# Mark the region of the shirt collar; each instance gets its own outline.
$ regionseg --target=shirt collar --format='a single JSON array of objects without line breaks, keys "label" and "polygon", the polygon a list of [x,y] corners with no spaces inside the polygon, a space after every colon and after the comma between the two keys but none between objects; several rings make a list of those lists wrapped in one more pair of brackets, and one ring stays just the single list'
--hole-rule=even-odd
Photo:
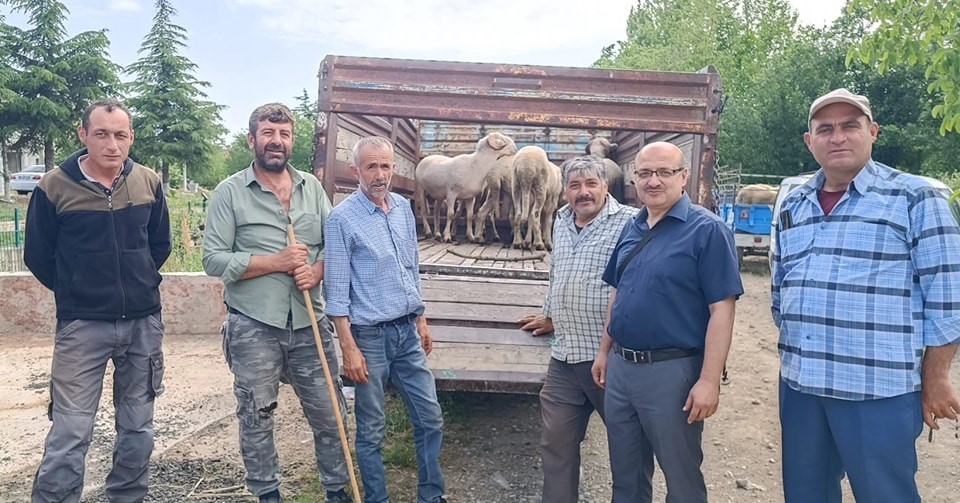
[{"label": "shirt collar", "polygon": [[[374,214],[379,208],[382,212],[382,208],[375,204],[365,195],[359,187],[358,187],[354,194],[359,199],[361,206],[370,214]],[[391,192],[387,192],[386,199],[388,205],[388,209],[392,210],[399,204],[395,197],[400,197]]]},{"label": "shirt collar", "polygon": [[[601,210],[587,225],[591,224],[595,221],[601,221],[612,215],[619,213],[624,206],[608,193],[604,207]],[[570,204],[566,204],[558,210],[558,218],[564,221],[574,222],[575,214],[571,205]]]},{"label": "shirt collar", "polygon": [[[77,158],[77,164],[80,171],[83,176],[86,180],[99,185],[99,182],[85,171],[82,166],[82,162],[90,156],[88,154],[84,154]],[[117,173],[113,180],[115,182],[121,175],[123,171],[123,167],[122,167]]]},{"label": "shirt collar", "polygon": [[[682,194],[680,199],[669,209],[665,215],[665,217],[671,217],[686,223],[691,206],[691,202],[685,190]],[[644,207],[636,217],[636,222],[639,224],[646,224],[648,214],[648,210]]]},{"label": "shirt collar", "polygon": [[[248,186],[252,183],[257,182],[254,169],[254,163],[252,162],[244,171],[242,175],[244,186]],[[295,169],[291,165],[287,164],[286,169],[289,174],[294,185],[301,185],[305,182],[303,176]]]},{"label": "shirt collar", "polygon": [[[869,187],[874,184],[875,180],[879,173],[875,162],[871,158],[854,178],[851,182],[850,186],[855,190],[862,195],[866,193]],[[820,168],[810,180],[799,189],[807,196],[815,195],[816,192],[822,188],[825,182],[826,178],[823,168]]]}]

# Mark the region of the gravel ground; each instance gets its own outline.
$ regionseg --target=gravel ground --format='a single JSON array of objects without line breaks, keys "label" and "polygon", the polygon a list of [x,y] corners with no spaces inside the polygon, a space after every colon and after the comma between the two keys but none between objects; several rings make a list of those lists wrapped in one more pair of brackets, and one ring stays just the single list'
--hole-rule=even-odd
[{"label": "gravel ground", "polygon": [[[230,376],[219,352],[217,337],[193,338],[175,337],[167,337],[168,391],[158,404],[156,424],[158,429],[149,502],[254,502],[244,491]],[[776,332],[769,317],[769,277],[757,274],[744,274],[746,293],[738,304],[734,343],[729,363],[731,383],[723,388],[719,413],[707,422],[704,441],[704,472],[714,502],[782,502],[776,384],[777,378]],[[537,448],[540,424],[537,397],[463,393],[442,395],[447,424],[442,458],[450,502],[540,502],[542,476]],[[51,348],[48,339],[0,339],[0,502],[26,502],[46,430],[46,382]],[[285,495],[304,494],[317,484],[308,429],[290,387],[282,387],[276,438],[281,457]],[[926,429],[918,442],[921,493],[927,503],[960,503],[960,443],[951,424],[928,444]],[[601,422],[595,414],[583,446],[582,502],[610,501],[610,480],[606,440]],[[109,393],[102,404],[89,456],[84,502],[103,502],[102,484],[109,466],[113,422]],[[406,502],[415,500],[416,475],[414,467],[402,466],[388,469],[389,484],[394,501]],[[656,476],[654,501],[664,502],[665,487],[658,471]],[[954,364],[953,381],[960,385],[960,364]],[[845,501],[854,501],[848,490]]]}]

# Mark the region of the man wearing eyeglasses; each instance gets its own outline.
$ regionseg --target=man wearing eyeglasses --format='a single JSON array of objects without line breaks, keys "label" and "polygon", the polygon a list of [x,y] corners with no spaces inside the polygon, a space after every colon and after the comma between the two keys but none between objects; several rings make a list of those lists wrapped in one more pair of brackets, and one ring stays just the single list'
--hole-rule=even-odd
[{"label": "man wearing eyeglasses", "polygon": [[596,383],[605,389],[605,413],[613,481],[613,503],[652,502],[652,479],[655,456],[665,475],[668,501],[707,503],[707,493],[701,469],[703,421],[718,409],[720,380],[731,341],[736,299],[743,293],[732,231],[714,214],[690,201],[684,190],[689,174],[681,149],[670,143],[659,142],[646,145],[635,158],[636,192],[645,208],[626,226],[604,272],[603,280],[613,287],[607,306],[606,329],[592,371]]}]

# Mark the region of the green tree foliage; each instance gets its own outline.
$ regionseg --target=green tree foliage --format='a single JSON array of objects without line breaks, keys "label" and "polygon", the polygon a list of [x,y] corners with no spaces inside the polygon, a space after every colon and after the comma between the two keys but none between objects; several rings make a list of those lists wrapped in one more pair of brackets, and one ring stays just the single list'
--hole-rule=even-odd
[{"label": "green tree foliage", "polygon": [[595,66],[651,70],[678,71],[696,71],[713,64],[720,73],[726,99],[724,114],[721,118],[719,137],[720,151],[723,163],[740,163],[748,170],[753,171],[755,151],[748,140],[758,135],[759,117],[767,111],[757,108],[755,98],[769,61],[779,59],[792,46],[798,16],[786,0],[640,0],[627,19],[627,39],[605,48]]},{"label": "green tree foliage", "polygon": [[13,142],[12,147],[44,152],[44,162],[49,170],[54,166],[55,145],[75,134],[81,112],[93,100],[117,94],[119,67],[108,59],[109,40],[104,31],[87,31],[68,38],[65,27],[68,10],[62,2],[54,0],[0,0],[0,4],[9,5],[12,11],[26,14],[30,28],[24,29],[0,23],[0,94],[0,138],[10,138]]},{"label": "green tree foliage", "polygon": [[861,13],[865,16],[865,20],[875,26],[874,30],[848,51],[847,62],[857,59],[863,62],[874,65],[881,75],[898,66],[918,67],[924,69],[924,77],[929,84],[928,91],[941,100],[930,109],[933,117],[941,119],[940,134],[950,131],[960,132],[960,40],[960,0],[852,0],[846,9]]},{"label": "green tree foliage", "polygon": [[695,71],[710,63],[718,67],[727,100],[720,122],[718,146],[722,163],[739,163],[745,172],[787,176],[818,168],[802,140],[810,103],[817,97],[836,87],[845,87],[870,97],[876,120],[881,124],[881,133],[874,149],[874,159],[904,170],[937,176],[956,170],[954,159],[960,157],[960,140],[939,136],[930,113],[934,105],[927,93],[923,73],[919,68],[891,67],[882,75],[857,59],[847,64],[848,50],[866,37],[872,25],[858,9],[849,9],[828,27],[797,26],[795,14],[783,2],[732,0],[642,0],[628,18],[627,40],[604,49],[597,65],[642,69]]},{"label": "green tree foliage", "polygon": [[171,22],[177,12],[168,0],[157,0],[154,21],[138,52],[140,58],[126,69],[135,79],[129,86],[133,96],[127,101],[134,113],[134,123],[136,138],[131,155],[138,160],[161,170],[165,186],[169,188],[170,170],[186,168],[188,178],[195,179],[214,165],[219,147],[218,138],[226,132],[220,123],[221,106],[209,101],[204,91],[210,84],[195,78],[196,65],[179,52],[186,46],[186,29]]}]

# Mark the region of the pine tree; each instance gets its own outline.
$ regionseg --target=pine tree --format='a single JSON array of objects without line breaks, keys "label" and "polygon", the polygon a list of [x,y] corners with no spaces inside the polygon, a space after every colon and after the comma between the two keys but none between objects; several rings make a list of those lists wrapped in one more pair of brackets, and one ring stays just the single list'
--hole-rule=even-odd
[{"label": "pine tree", "polygon": [[0,0],[0,4],[9,5],[13,11],[27,15],[31,28],[24,29],[0,23],[0,62],[0,82],[0,138],[7,138],[13,141],[12,148],[43,152],[45,164],[48,170],[53,168],[55,144],[73,136],[82,111],[90,102],[103,97],[117,95],[119,82],[117,75],[119,67],[110,61],[108,55],[109,40],[104,31],[87,31],[68,39],[64,23],[69,11],[62,2],[54,0]]},{"label": "pine tree", "polygon": [[135,78],[129,85],[132,97],[127,101],[133,112],[136,138],[133,148],[138,161],[160,168],[165,190],[169,190],[170,168],[182,168],[185,174],[201,172],[212,165],[212,157],[218,148],[218,138],[226,132],[220,122],[220,112],[223,107],[208,100],[204,91],[210,84],[195,77],[196,65],[179,52],[186,47],[187,30],[171,21],[177,12],[168,0],[157,0],[153,26],[144,39],[138,53],[140,58],[126,69]]}]

